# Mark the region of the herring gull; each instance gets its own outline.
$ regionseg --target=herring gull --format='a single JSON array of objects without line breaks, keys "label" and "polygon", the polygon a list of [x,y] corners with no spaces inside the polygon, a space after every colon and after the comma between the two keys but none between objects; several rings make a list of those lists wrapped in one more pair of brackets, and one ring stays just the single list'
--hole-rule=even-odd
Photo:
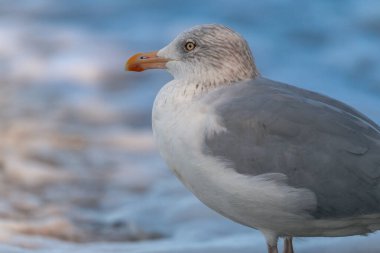
[{"label": "herring gull", "polygon": [[292,237],[333,237],[368,234],[380,229],[380,127],[370,119],[350,106],[321,94],[264,78],[259,74],[247,42],[237,33],[223,25],[201,25],[183,32],[168,45],[159,51],[135,54],[125,63],[128,71],[142,71],[148,69],[167,69],[174,78],[161,89],[154,102],[152,121],[154,134],[160,153],[170,168],[191,192],[205,204],[219,213],[237,222],[261,231],[266,240],[269,253],[278,253],[277,242],[279,237],[284,237],[284,253],[293,253]]}]

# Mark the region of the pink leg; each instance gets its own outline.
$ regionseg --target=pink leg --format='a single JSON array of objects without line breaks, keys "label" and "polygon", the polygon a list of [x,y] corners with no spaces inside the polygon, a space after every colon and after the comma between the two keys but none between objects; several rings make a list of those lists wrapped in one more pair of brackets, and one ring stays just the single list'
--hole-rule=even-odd
[{"label": "pink leg", "polygon": [[268,245],[268,253],[278,253],[277,245],[275,246],[270,246],[268,243],[267,247]]},{"label": "pink leg", "polygon": [[292,241],[292,237],[285,237],[284,242],[284,248],[283,253],[294,253]]},{"label": "pink leg", "polygon": [[263,234],[266,240],[267,245],[268,249],[268,253],[278,253],[277,243],[278,239],[278,236],[276,232],[269,230],[260,230]]}]

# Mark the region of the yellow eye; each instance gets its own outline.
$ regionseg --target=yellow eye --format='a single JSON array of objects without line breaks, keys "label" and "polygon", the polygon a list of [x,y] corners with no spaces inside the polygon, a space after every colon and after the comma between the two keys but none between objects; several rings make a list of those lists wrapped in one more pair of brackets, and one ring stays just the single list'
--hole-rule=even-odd
[{"label": "yellow eye", "polygon": [[197,45],[193,42],[189,41],[187,42],[186,42],[185,46],[185,50],[188,51],[192,51],[196,46]]}]

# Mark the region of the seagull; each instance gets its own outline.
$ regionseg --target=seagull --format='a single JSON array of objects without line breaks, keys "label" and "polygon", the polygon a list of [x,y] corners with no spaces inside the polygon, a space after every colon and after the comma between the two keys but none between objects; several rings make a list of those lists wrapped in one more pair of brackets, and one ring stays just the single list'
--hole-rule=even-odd
[{"label": "seagull", "polygon": [[380,128],[375,122],[353,108],[328,96],[262,77],[256,67],[253,55],[245,39],[236,32],[222,25],[212,24],[197,26],[183,32],[165,47],[158,51],[136,54],[127,61],[125,70],[138,72],[150,69],[166,69],[175,78],[162,87],[155,99],[152,116],[153,133],[160,153],[168,166],[191,192],[211,209],[236,222],[259,230],[265,237],[269,253],[278,253],[277,243],[279,238],[284,238],[284,253],[293,253],[293,237],[336,237],[368,234],[380,229]]}]

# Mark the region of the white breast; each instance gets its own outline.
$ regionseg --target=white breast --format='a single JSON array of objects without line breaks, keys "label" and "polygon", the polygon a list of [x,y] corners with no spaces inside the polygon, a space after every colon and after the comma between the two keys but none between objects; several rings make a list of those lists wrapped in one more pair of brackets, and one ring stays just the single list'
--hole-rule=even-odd
[{"label": "white breast", "polygon": [[214,115],[212,105],[203,103],[203,98],[192,98],[193,89],[189,85],[185,86],[174,80],[163,87],[156,98],[153,110],[153,129],[157,144],[161,154],[171,169],[185,185],[192,192],[204,203],[218,212],[240,223],[266,231],[276,231],[281,234],[300,233],[305,230],[305,221],[309,219],[304,210],[315,205],[315,196],[306,189],[297,189],[286,185],[284,176],[280,174],[267,174],[256,176],[249,176],[240,174],[229,168],[229,164],[219,158],[206,155],[203,141],[206,135],[216,134],[222,131],[228,131],[220,124],[220,120]]},{"label": "white breast", "polygon": [[200,173],[204,174],[199,165],[200,161],[202,138],[204,138],[206,121],[212,121],[206,118],[208,108],[200,103],[192,101],[187,94],[192,93],[191,89],[185,89],[174,80],[163,87],[156,98],[154,105],[152,119],[154,135],[161,154],[175,174],[177,175],[190,190],[194,191],[194,180]]}]

